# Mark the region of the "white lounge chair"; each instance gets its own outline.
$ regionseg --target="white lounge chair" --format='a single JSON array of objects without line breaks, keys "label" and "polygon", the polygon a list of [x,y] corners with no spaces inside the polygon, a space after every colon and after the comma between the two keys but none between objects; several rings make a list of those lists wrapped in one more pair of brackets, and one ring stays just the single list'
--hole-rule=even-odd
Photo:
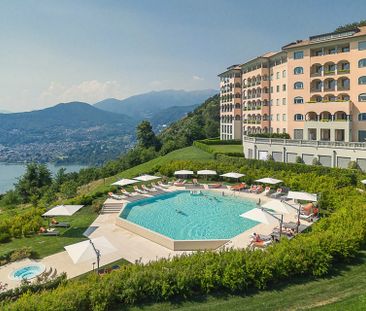
[{"label": "white lounge chair", "polygon": [[165,188],[169,188],[169,185],[167,184],[162,183],[160,180],[158,183],[159,186]]},{"label": "white lounge chair", "polygon": [[148,188],[148,187],[144,185],[140,186],[143,187],[141,188],[148,192],[157,192],[157,190],[153,188]]},{"label": "white lounge chair", "polygon": [[[138,186],[134,186],[133,189],[134,187],[135,192],[142,194],[147,194],[148,192],[149,191],[139,189]],[[142,184],[142,188],[144,189],[143,186]]]},{"label": "white lounge chair", "polygon": [[126,198],[126,196],[122,195],[115,194],[111,192],[108,193],[108,194],[110,198],[117,200],[121,200]]}]

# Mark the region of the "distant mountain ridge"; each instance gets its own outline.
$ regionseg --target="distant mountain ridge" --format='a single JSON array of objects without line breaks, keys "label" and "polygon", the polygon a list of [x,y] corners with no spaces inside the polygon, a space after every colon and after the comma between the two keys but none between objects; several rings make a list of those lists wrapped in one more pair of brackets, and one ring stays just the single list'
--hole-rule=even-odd
[{"label": "distant mountain ridge", "polygon": [[[159,115],[166,109],[173,107],[191,106],[192,107],[199,105],[208,98],[219,92],[216,90],[208,89],[206,90],[187,91],[183,90],[173,90],[155,91],[137,95],[121,100],[110,98],[94,104],[94,106],[100,109],[116,113],[122,113],[141,120],[146,119],[151,120],[154,126],[158,126],[160,124],[156,124],[156,120],[160,119]],[[168,124],[177,120],[177,118],[165,119]],[[182,109],[186,112],[187,112],[187,109]],[[182,116],[180,113],[178,116]]]}]

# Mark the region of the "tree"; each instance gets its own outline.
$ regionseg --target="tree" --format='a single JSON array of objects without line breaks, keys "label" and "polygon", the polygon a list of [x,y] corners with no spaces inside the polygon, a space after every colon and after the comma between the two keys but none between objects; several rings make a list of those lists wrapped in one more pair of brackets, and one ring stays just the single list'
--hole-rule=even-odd
[{"label": "tree", "polygon": [[145,120],[144,120],[137,126],[136,133],[138,145],[144,148],[154,147],[156,151],[160,149],[160,143],[153,130],[151,125],[149,121]]},{"label": "tree", "polygon": [[366,20],[360,20],[362,21],[347,24],[340,26],[337,28],[336,28],[335,32],[343,32],[355,29],[356,28],[362,26],[366,26]]}]

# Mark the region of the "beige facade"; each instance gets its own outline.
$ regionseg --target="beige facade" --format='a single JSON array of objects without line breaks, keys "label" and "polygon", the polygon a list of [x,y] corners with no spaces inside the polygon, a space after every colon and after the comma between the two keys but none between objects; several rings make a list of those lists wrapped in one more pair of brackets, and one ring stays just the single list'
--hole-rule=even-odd
[{"label": "beige facade", "polygon": [[[360,27],[352,31],[319,35],[311,37],[307,40],[299,40],[283,47],[281,51],[276,53],[268,53],[239,65],[231,66],[224,73],[220,74],[221,139],[237,139],[243,135],[266,132],[277,133],[287,132],[292,139],[322,141],[353,142],[361,142],[366,141],[366,27]],[[239,119],[241,124],[241,130],[237,129]]]}]

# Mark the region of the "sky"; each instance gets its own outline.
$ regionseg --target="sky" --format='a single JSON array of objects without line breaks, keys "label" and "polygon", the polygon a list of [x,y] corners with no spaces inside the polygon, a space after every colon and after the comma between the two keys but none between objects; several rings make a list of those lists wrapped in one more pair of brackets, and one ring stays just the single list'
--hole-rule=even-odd
[{"label": "sky", "polygon": [[269,51],[279,50],[282,46],[297,39],[303,39],[312,35],[330,32],[340,25],[366,19],[366,0],[343,1],[337,0],[256,0],[135,0],[129,1],[95,0],[0,0],[0,109],[14,112],[32,110],[52,106],[60,102],[81,101],[92,103],[111,97],[122,99],[133,95],[154,90],[173,89],[191,90],[213,88],[218,89],[218,74],[233,64],[240,63]]}]

